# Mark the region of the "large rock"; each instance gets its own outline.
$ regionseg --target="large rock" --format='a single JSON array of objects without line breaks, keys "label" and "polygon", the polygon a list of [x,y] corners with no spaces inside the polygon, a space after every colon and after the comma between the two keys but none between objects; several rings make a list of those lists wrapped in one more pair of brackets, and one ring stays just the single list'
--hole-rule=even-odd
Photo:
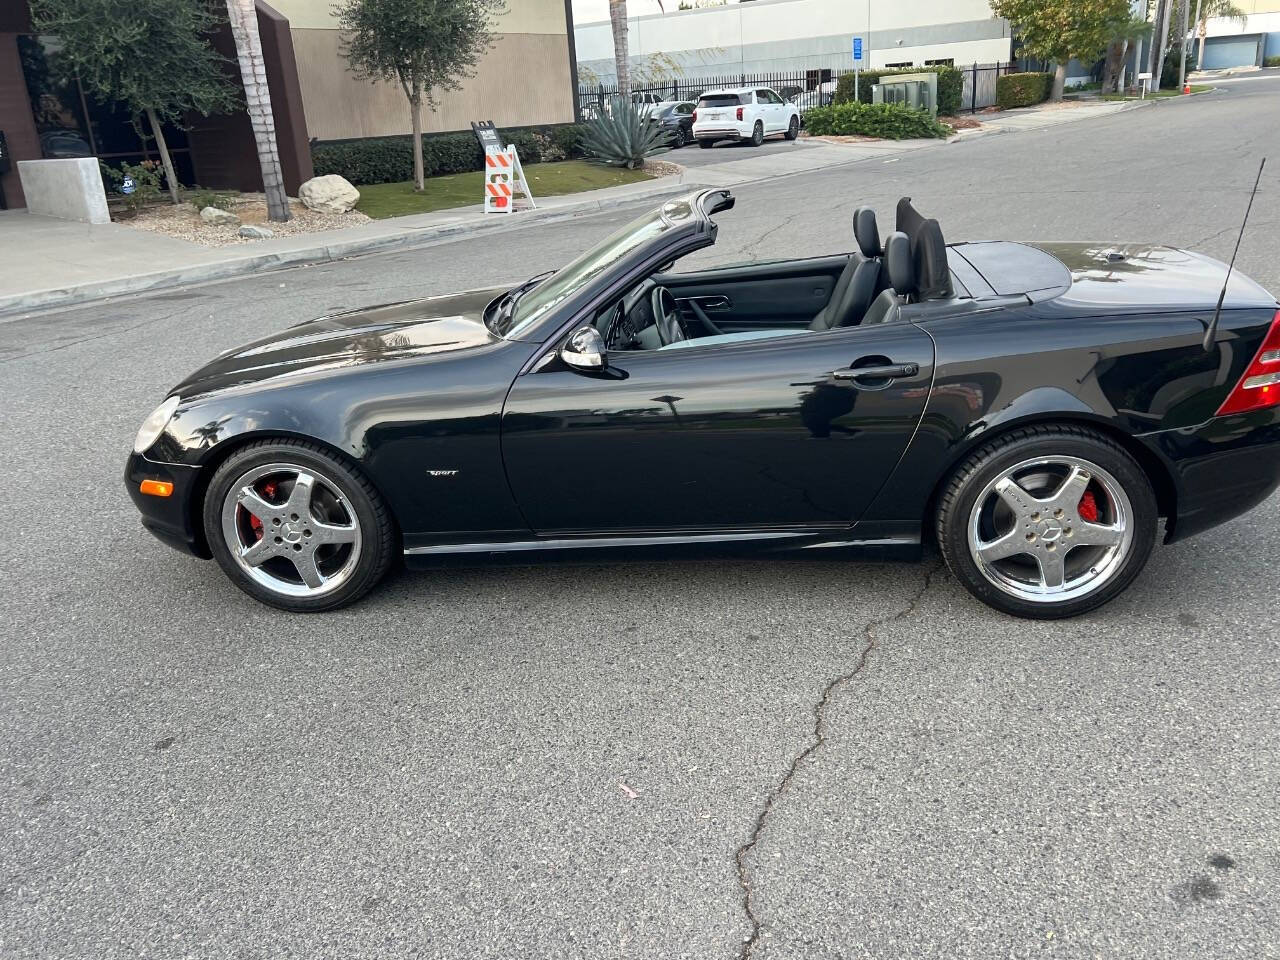
[{"label": "large rock", "polygon": [[255,225],[245,225],[240,227],[238,234],[240,237],[250,239],[267,239],[273,237],[274,233],[271,229]]},{"label": "large rock", "polygon": [[200,211],[200,217],[206,224],[222,226],[224,225],[231,226],[239,225],[241,221],[239,217],[228,211],[211,206],[207,206]]},{"label": "large rock", "polygon": [[360,193],[350,182],[338,175],[326,175],[311,179],[300,186],[298,195],[300,200],[308,209],[322,213],[337,214],[346,213],[353,209],[360,198]]}]

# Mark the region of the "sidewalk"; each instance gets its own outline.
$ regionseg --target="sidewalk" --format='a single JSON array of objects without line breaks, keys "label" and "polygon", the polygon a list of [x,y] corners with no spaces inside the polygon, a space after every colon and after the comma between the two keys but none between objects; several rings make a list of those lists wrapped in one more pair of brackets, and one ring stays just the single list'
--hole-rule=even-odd
[{"label": "sidewalk", "polygon": [[34,310],[277,269],[411,247],[459,236],[510,229],[614,209],[707,186],[727,187],[965,142],[982,136],[1033,129],[1113,114],[1143,104],[1132,102],[1111,102],[1059,109],[1025,108],[981,116],[983,127],[963,131],[949,140],[918,140],[820,144],[797,150],[686,168],[681,174],[651,181],[539,200],[537,209],[506,216],[484,214],[480,205],[378,221],[350,228],[218,248],[206,247],[117,224],[90,225],[33,216],[21,211],[0,211],[0,312],[0,323]]}]

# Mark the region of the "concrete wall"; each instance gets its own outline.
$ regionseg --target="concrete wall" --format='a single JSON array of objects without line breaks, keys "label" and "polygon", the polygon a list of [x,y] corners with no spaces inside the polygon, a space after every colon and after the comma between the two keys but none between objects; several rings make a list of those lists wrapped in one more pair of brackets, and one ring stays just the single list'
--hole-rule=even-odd
[{"label": "concrete wall", "polygon": [[[506,12],[495,19],[496,42],[460,90],[439,93],[437,112],[424,111],[424,129],[430,132],[469,129],[470,121],[484,119],[508,126],[573,122],[574,96],[565,0],[509,0]],[[331,0],[272,0],[272,6],[290,20],[309,137],[325,140],[407,134],[411,128],[409,106],[399,85],[359,80],[350,72],[341,52],[341,38]]]},{"label": "concrete wall", "polygon": [[[631,18],[628,39],[635,73],[644,74],[654,54],[664,54],[676,62],[679,72],[691,76],[825,68],[848,69],[853,66],[850,47],[853,35],[864,37],[864,67],[880,67],[892,63],[922,64],[927,60],[952,58],[957,65],[1007,61],[1010,53],[1009,28],[1004,20],[992,17],[987,0],[872,0],[870,4],[870,32],[868,37],[868,3],[851,0],[758,0],[754,2]],[[607,22],[577,24],[575,28],[578,63],[607,83],[615,77],[611,28]]]},{"label": "concrete wall", "polygon": [[17,164],[28,211],[33,214],[61,219],[99,224],[111,222],[97,158],[72,159],[21,161]]}]

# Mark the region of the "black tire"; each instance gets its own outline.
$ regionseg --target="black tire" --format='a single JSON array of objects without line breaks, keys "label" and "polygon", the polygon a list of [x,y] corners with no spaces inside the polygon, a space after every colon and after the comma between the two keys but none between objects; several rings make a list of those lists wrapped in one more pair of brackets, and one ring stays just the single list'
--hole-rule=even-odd
[{"label": "black tire", "polygon": [[683,128],[678,126],[675,133],[673,148],[678,149],[684,147],[688,141],[687,136]]},{"label": "black tire", "polygon": [[699,139],[698,142],[700,148],[705,149],[710,149],[715,145],[715,141],[710,139]]},{"label": "black tire", "polygon": [[788,129],[784,137],[791,142],[798,138],[800,127],[800,121],[798,116],[793,116],[790,121]]},{"label": "black tire", "polygon": [[[1144,568],[1154,545],[1158,522],[1158,505],[1149,477],[1131,455],[1111,439],[1084,427],[1063,424],[1033,426],[1017,429],[980,447],[956,468],[939,496],[935,525],[937,540],[948,568],[973,596],[992,607],[1015,616],[1036,619],[1059,619],[1075,616],[1101,606],[1125,590]],[[1025,600],[994,584],[981,570],[970,546],[969,525],[976,501],[994,480],[1018,464],[1041,457],[1069,457],[1087,461],[1108,472],[1128,499],[1132,510],[1133,539],[1108,578],[1090,592],[1062,600]]]},{"label": "black tire", "polygon": [[762,145],[765,139],[764,126],[762,121],[757,121],[754,126],[752,135],[749,142],[752,147],[758,147]]},{"label": "black tire", "polygon": [[[268,605],[294,612],[317,612],[334,609],[353,603],[374,587],[388,571],[398,544],[396,529],[389,511],[378,492],[354,465],[309,442],[268,440],[252,443],[233,453],[216,471],[207,490],[202,509],[205,534],[214,557],[232,582],[247,594]],[[315,597],[295,597],[283,595],[263,586],[247,575],[234,558],[224,536],[222,509],[234,483],[247,472],[269,464],[286,464],[317,473],[336,486],[354,510],[361,537],[360,550],[342,584],[331,592]]]}]

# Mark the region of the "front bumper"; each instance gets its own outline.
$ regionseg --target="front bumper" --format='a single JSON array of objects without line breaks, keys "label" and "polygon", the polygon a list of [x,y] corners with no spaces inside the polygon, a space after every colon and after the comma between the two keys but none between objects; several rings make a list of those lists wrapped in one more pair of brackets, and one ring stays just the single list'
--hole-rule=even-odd
[{"label": "front bumper", "polygon": [[1177,498],[1176,512],[1166,526],[1165,543],[1181,540],[1242,515],[1269,497],[1280,485],[1280,409],[1273,408],[1238,415],[1215,418],[1195,428],[1163,431],[1138,438],[1170,467]]},{"label": "front bumper", "polygon": [[[131,453],[126,465],[125,480],[129,495],[141,513],[143,526],[163,542],[186,553],[205,559],[212,557],[193,507],[195,493],[197,492],[201,467],[156,462],[136,453]],[[159,497],[140,493],[140,483],[148,478],[173,483],[173,493],[167,497]]]}]

